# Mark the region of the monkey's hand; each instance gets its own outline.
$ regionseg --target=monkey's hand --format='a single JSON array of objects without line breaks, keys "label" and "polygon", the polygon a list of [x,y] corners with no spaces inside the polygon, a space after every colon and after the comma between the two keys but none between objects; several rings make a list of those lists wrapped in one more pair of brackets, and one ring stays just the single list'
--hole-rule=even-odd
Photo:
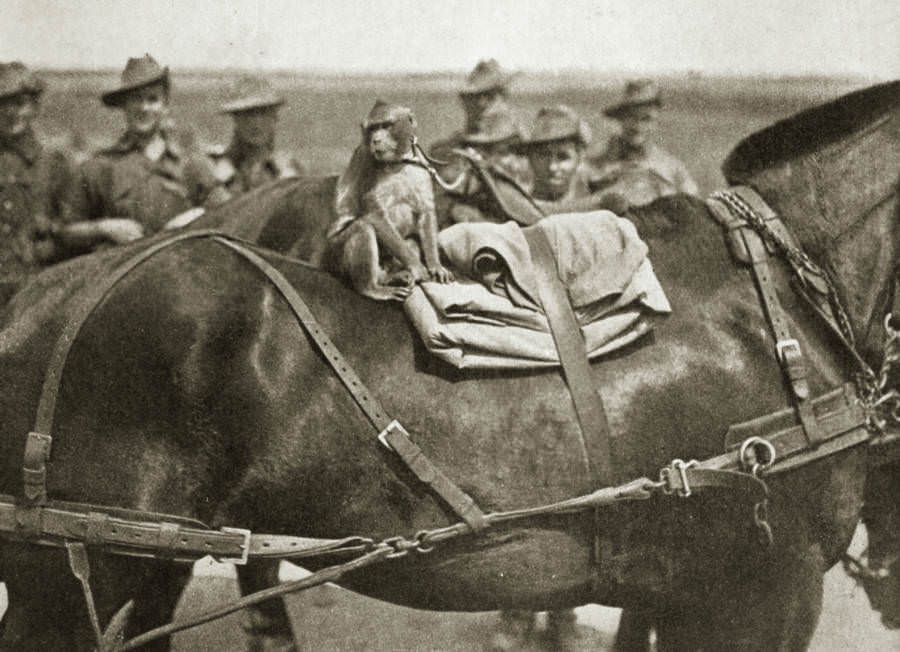
[{"label": "monkey's hand", "polygon": [[441,283],[448,283],[455,280],[453,273],[442,265],[439,264],[433,267],[429,267],[428,271],[432,280]]},{"label": "monkey's hand", "polygon": [[430,270],[426,266],[419,262],[409,265],[408,271],[412,285],[422,281],[429,280],[431,276]]}]

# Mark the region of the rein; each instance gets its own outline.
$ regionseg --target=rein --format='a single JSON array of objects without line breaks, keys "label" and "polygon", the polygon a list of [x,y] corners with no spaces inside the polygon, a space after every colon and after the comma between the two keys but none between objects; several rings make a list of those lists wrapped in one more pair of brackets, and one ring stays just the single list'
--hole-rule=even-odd
[{"label": "rein", "polygon": [[[642,478],[549,505],[486,514],[431,463],[399,423],[388,416],[333,345],[301,297],[282,274],[246,244],[233,237],[213,231],[188,231],[160,240],[121,265],[89,293],[65,325],[51,357],[42,392],[35,428],[26,438],[23,472],[24,496],[17,498],[0,495],[0,536],[19,541],[66,548],[74,574],[81,580],[89,613],[94,613],[85,546],[103,546],[106,553],[192,562],[206,555],[244,565],[250,558],[299,559],[315,556],[356,555],[350,561],[323,569],[299,581],[252,594],[231,605],[191,619],[157,628],[125,643],[122,639],[131,602],[112,618],[104,633],[91,615],[100,651],[130,649],[269,598],[337,579],[347,573],[370,564],[404,557],[411,553],[426,554],[445,541],[483,531],[490,526],[549,515],[593,510],[622,501],[646,500],[654,496],[685,498],[706,490],[724,490],[753,506],[753,517],[764,543],[772,543],[772,533],[766,518],[768,489],[763,479],[868,441],[869,405],[863,405],[851,383],[820,397],[804,397],[805,409],[817,429],[814,444],[810,440],[809,423],[801,417],[799,426],[791,409],[729,428],[727,452],[705,460],[676,460],[661,469],[657,480]],[[431,487],[460,516],[460,523],[416,533],[413,537],[392,537],[379,542],[363,537],[320,539],[253,533],[246,529],[223,527],[217,532],[190,518],[113,507],[49,500],[46,488],[46,464],[50,454],[53,411],[65,360],[81,326],[119,281],[148,258],[178,242],[209,238],[237,253],[265,275],[281,293],[304,328],[379,433],[377,439],[401,457],[420,481]],[[607,475],[609,459],[600,460],[599,476]],[[781,346],[778,358],[790,358]]]}]

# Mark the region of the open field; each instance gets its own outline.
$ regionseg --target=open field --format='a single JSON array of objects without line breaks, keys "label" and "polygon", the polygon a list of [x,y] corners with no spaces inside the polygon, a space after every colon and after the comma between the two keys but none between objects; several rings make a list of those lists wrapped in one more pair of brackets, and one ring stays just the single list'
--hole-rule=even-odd
[{"label": "open field", "polygon": [[[337,173],[346,163],[359,138],[358,123],[378,97],[412,106],[419,118],[421,142],[427,144],[457,129],[463,117],[454,93],[461,77],[447,74],[405,76],[359,77],[278,73],[270,77],[287,99],[279,129],[279,148],[295,150],[313,173]],[[659,143],[685,161],[705,194],[725,184],[718,167],[729,151],[744,136],[794,112],[866,85],[864,80],[828,79],[788,79],[687,77],[660,80],[668,103],[661,120]],[[438,614],[392,606],[325,586],[307,595],[288,598],[300,649],[347,650],[477,650],[487,640],[497,619],[496,614]],[[43,138],[57,146],[90,151],[113,141],[122,126],[121,116],[101,105],[98,94],[116,85],[118,72],[72,72],[46,72],[47,86],[38,127]],[[900,633],[885,631],[860,590],[837,567],[826,576],[826,607],[812,648],[815,652],[900,649]],[[615,125],[603,117],[602,109],[620,96],[622,79],[573,73],[562,75],[524,75],[514,84],[511,99],[523,118],[532,116],[541,105],[567,103],[589,121],[598,142],[610,136]],[[234,73],[176,73],[173,78],[173,113],[179,138],[202,145],[227,142],[230,122],[216,110]],[[244,650],[239,614],[175,638],[177,650]],[[230,575],[213,574],[195,578],[182,601],[182,614],[235,596],[236,587]],[[579,611],[579,621],[597,631],[594,650],[608,649],[617,621],[617,611],[590,606]]]},{"label": "open field", "polygon": [[[455,94],[461,77],[441,74],[404,76],[362,77],[280,73],[269,76],[287,100],[279,127],[279,147],[296,151],[314,173],[337,173],[346,163],[359,138],[358,124],[378,97],[413,107],[420,124],[420,140],[426,145],[462,126],[463,115]],[[806,107],[868,84],[863,80],[802,78],[794,79],[688,77],[660,80],[667,106],[661,118],[660,143],[685,161],[704,192],[710,192],[723,184],[718,166],[733,146],[745,135]],[[119,73],[47,72],[48,89],[44,98],[39,126],[44,137],[64,146],[74,137],[90,150],[112,142],[123,125],[121,116],[99,103],[100,92],[116,86]],[[605,141],[615,127],[601,112],[621,95],[623,80],[604,76],[571,73],[556,75],[522,75],[513,83],[511,100],[527,122],[541,106],[563,102],[570,105],[591,124],[596,142]],[[231,119],[216,112],[235,74],[193,72],[173,75],[172,113],[180,136],[204,144],[227,144]]]}]

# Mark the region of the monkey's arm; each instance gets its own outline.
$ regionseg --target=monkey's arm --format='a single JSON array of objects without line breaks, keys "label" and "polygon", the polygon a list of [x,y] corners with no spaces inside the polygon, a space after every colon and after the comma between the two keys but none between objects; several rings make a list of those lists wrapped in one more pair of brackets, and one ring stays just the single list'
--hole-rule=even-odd
[{"label": "monkey's arm", "polygon": [[374,229],[379,246],[402,263],[404,267],[411,271],[414,277],[418,280],[427,276],[426,270],[419,259],[418,255],[400,233],[394,223],[391,209],[378,208],[365,214],[360,218]]},{"label": "monkey's arm", "polygon": [[418,201],[417,228],[422,248],[422,252],[426,268],[434,280],[445,284],[453,280],[453,274],[440,264],[440,258],[438,242],[438,223],[433,192],[429,178],[427,185],[423,188],[417,197]]}]

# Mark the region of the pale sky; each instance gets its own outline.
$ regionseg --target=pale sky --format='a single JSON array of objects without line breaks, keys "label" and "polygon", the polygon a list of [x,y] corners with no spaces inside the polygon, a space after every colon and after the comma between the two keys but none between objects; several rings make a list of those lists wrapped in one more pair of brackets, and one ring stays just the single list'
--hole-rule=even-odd
[{"label": "pale sky", "polygon": [[495,57],[506,67],[524,70],[586,69],[607,72],[685,72],[693,69],[704,73],[858,75],[876,78],[900,78],[900,0],[485,0],[93,0],[0,0],[0,60],[20,59],[30,65],[44,67],[121,68],[127,58],[148,52],[170,67],[326,70],[361,72],[454,71],[470,69],[480,58]]}]

